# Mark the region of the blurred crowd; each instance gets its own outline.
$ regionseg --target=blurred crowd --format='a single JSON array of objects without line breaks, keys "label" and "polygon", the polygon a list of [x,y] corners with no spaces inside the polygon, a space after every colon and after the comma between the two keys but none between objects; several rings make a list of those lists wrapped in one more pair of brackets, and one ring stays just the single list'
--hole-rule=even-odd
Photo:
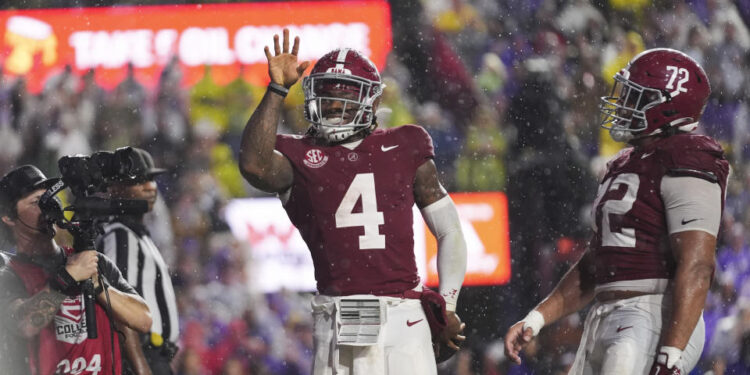
[{"label": "blurred crowd", "polygon": [[[706,68],[713,91],[699,130],[721,141],[733,166],[719,242],[715,279],[705,310],[707,339],[703,357],[694,373],[750,374],[750,252],[747,233],[750,225],[750,121],[747,102],[750,72],[750,0],[651,1],[647,0],[417,0],[392,2],[394,48],[382,73],[386,88],[377,118],[382,128],[414,123],[424,126],[433,138],[442,183],[451,191],[505,191],[509,197],[513,277],[507,286],[464,289],[458,311],[469,327],[467,347],[440,368],[441,374],[563,374],[573,361],[585,311],[544,330],[527,350],[522,366],[511,366],[504,356],[500,340],[506,328],[547,294],[583,249],[590,233],[590,204],[606,161],[620,148],[599,126],[598,99],[610,92],[613,74],[643,49],[668,46],[686,52]],[[182,87],[180,65],[175,61],[165,66],[155,90],[146,89],[129,67],[127,78],[111,91],[97,86],[94,69],[79,75],[68,68],[48,79],[42,93],[29,93],[22,78],[6,78],[0,82],[0,173],[27,162],[38,166],[49,175],[58,175],[56,161],[60,156],[134,145],[150,151],[158,165],[171,171],[158,179],[161,196],[148,226],[171,268],[181,316],[181,350],[177,359],[178,374],[308,374],[311,362],[312,331],[308,293],[282,292],[266,294],[254,292],[250,246],[232,238],[221,210],[233,198],[264,195],[243,181],[236,166],[241,130],[266,89],[238,79],[223,87],[214,83],[207,67],[204,78],[193,87]],[[302,94],[298,84],[288,96],[280,132],[302,134],[307,126],[302,116]]]}]

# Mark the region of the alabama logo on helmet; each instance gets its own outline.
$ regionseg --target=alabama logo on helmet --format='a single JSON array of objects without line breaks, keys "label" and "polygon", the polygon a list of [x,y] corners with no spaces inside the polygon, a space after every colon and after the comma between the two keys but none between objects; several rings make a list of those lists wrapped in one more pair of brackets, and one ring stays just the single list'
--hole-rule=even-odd
[{"label": "alabama logo on helmet", "polygon": [[319,149],[311,149],[306,152],[303,162],[307,167],[314,168],[319,168],[326,164],[328,160],[328,156]]}]

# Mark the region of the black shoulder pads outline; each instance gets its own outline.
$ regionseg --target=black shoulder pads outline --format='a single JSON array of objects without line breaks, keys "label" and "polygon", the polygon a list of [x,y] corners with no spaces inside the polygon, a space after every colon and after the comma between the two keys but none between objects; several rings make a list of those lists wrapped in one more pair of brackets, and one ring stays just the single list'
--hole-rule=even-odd
[{"label": "black shoulder pads outline", "polygon": [[685,168],[674,168],[667,171],[667,175],[674,177],[695,177],[703,179],[713,183],[718,183],[718,177],[712,172],[700,170]]}]

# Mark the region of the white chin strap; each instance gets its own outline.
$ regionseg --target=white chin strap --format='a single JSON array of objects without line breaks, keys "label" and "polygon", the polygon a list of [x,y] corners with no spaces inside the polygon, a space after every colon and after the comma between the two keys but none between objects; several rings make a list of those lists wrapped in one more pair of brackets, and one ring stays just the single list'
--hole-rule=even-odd
[{"label": "white chin strap", "polygon": [[[674,121],[668,125],[671,127],[676,127],[679,131],[686,132],[691,132],[697,128],[699,122],[692,122],[692,118],[683,118]],[[627,130],[623,130],[616,127],[613,127],[608,130],[611,136],[616,142],[627,142],[637,137],[632,132]],[[648,134],[639,135],[638,138],[655,135],[663,132],[662,127]]]},{"label": "white chin strap", "polygon": [[336,117],[334,118],[324,118],[321,120],[321,124],[325,126],[338,126],[342,125],[343,119],[340,117]]},{"label": "white chin strap", "polygon": [[323,138],[332,142],[337,142],[345,140],[355,134],[359,129],[348,124],[341,126],[342,118],[335,118],[333,119],[321,119],[321,124],[317,128]]},{"label": "white chin strap", "polygon": [[632,139],[634,138],[633,133],[629,131],[618,129],[613,127],[609,131],[610,135],[612,139],[618,142],[627,142]]}]

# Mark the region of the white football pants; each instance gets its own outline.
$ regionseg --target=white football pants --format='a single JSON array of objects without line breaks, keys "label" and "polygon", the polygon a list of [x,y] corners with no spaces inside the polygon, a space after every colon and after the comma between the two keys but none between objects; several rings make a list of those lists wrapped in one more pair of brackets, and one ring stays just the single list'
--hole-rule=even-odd
[{"label": "white football pants", "polygon": [[[584,326],[584,330],[574,363],[568,375],[588,375],[599,374],[622,375],[647,375],[653,363],[660,338],[662,325],[662,313],[671,303],[671,296],[656,294],[594,304],[588,314]],[[681,369],[683,374],[687,374],[697,363],[701,354],[705,340],[705,324],[701,316],[677,365]]]},{"label": "white football pants", "polygon": [[[385,306],[384,315],[381,319],[382,326],[378,343],[370,346],[360,346],[338,345],[336,341],[336,306],[334,297],[316,295],[312,301],[314,328],[315,353],[313,363],[313,375],[433,375],[437,373],[436,364],[431,339],[431,333],[419,300],[388,297],[378,297]],[[357,297],[349,296],[345,298]]]}]

